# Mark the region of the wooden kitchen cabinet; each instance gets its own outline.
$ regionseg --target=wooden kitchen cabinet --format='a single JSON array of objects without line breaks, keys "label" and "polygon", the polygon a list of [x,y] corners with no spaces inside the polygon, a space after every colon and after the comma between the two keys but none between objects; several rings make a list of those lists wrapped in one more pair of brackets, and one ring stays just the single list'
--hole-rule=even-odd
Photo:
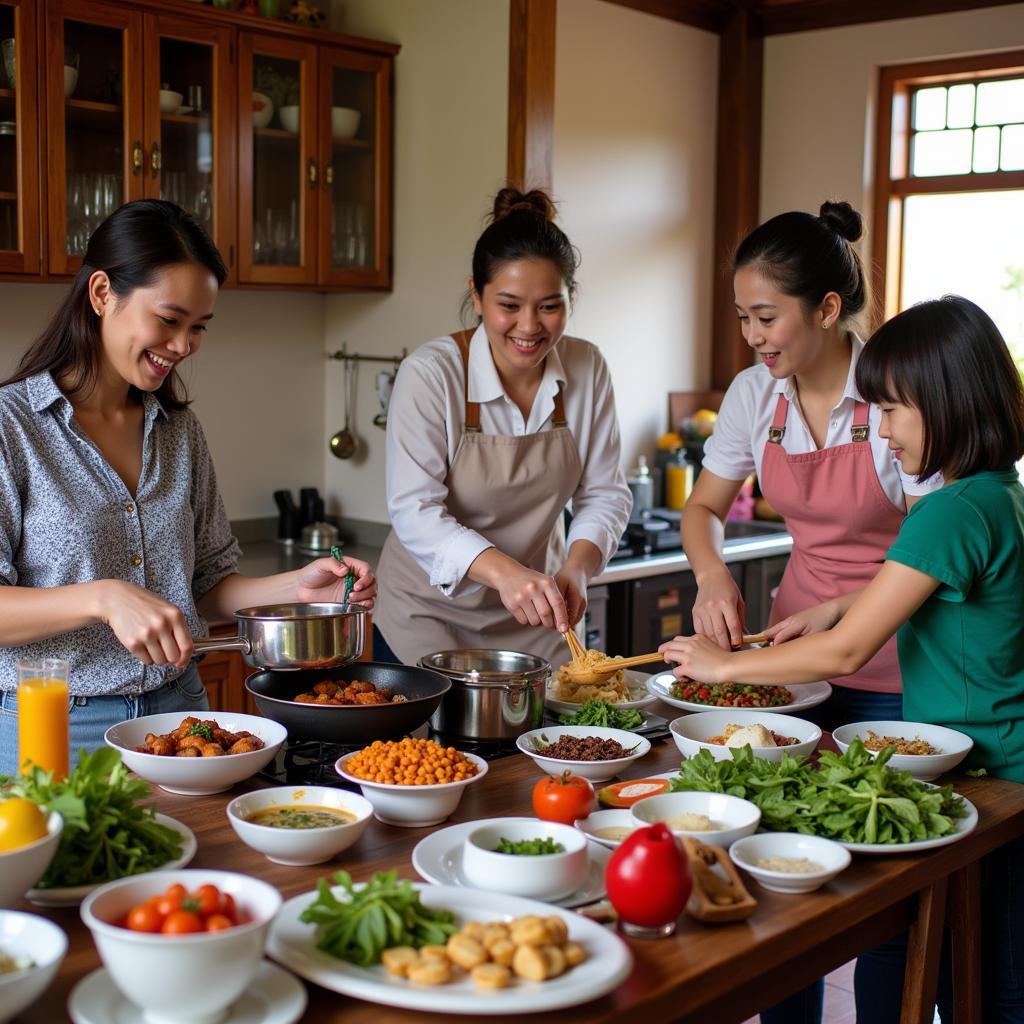
[{"label": "wooden kitchen cabinet", "polygon": [[[247,665],[239,653],[232,651],[215,651],[204,656],[198,663],[198,672],[206,688],[212,711],[260,715],[252,696],[244,689],[244,682],[248,675],[256,670]],[[211,635],[221,635],[234,636],[236,631],[232,628],[212,630]]]}]

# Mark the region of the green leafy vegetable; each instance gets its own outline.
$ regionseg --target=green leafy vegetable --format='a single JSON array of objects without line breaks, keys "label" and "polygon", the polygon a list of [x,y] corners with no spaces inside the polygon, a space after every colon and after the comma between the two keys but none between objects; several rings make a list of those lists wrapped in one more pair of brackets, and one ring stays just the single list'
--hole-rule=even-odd
[{"label": "green leafy vegetable", "polygon": [[58,811],[64,819],[63,831],[52,863],[36,887],[53,888],[90,885],[153,870],[180,856],[182,839],[179,832],[155,822],[155,808],[138,803],[151,794],[148,784],[130,773],[121,761],[120,752],[105,747],[90,754],[80,750],[79,761],[66,780],[55,782],[51,774],[35,766],[26,775],[0,776],[0,793],[27,798],[49,811]]},{"label": "green leafy vegetable", "polygon": [[500,837],[498,845],[494,851],[502,854],[535,856],[562,853],[566,851],[564,845],[555,841],[550,837],[546,837],[516,841],[511,841],[504,837]]},{"label": "green leafy vegetable", "polygon": [[619,709],[613,704],[599,700],[589,700],[584,702],[575,714],[559,716],[559,725],[575,725],[596,726],[632,730],[636,729],[643,725],[645,715],[634,709]]},{"label": "green leafy vegetable", "polygon": [[951,786],[935,787],[914,780],[909,772],[893,770],[887,763],[896,750],[890,745],[873,757],[856,738],[842,757],[828,750],[821,753],[817,766],[784,752],[778,764],[753,755],[750,746],[732,750],[732,761],[716,761],[707,749],[682,764],[679,776],[671,780],[671,791],[722,792],[753,801],[762,811],[762,826],[768,831],[793,831],[854,843],[887,844],[904,843],[947,835],[955,829],[955,821],[966,813],[962,799],[953,794]]},{"label": "green leafy vegetable", "polygon": [[972,778],[977,778],[988,777],[988,771],[982,767],[981,768],[971,769],[965,772],[966,775]]},{"label": "green leafy vegetable", "polygon": [[419,893],[408,880],[397,881],[397,871],[375,873],[371,881],[356,889],[348,872],[338,871],[333,876],[334,883],[345,891],[347,898],[338,899],[326,878],[318,881],[316,899],[300,914],[300,921],[316,925],[316,943],[318,948],[340,959],[366,967],[378,963],[385,949],[401,945],[417,948],[429,944],[443,945],[457,929],[452,912],[426,908],[421,903]]}]

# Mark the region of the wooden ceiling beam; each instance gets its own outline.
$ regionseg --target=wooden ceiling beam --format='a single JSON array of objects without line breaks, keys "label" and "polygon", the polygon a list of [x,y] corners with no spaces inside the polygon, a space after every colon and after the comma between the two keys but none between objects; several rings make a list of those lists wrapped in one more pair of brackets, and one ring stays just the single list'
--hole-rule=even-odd
[{"label": "wooden ceiling beam", "polygon": [[758,28],[764,35],[769,35],[843,26],[862,23],[924,16],[998,6],[1019,2],[1019,0],[900,0],[899,4],[888,0],[759,0],[756,5]]},{"label": "wooden ceiling beam", "polygon": [[605,0],[610,3],[703,29],[720,33],[728,22],[735,8],[735,0]]},{"label": "wooden ceiling beam", "polygon": [[553,176],[553,150],[556,20],[557,0],[510,0],[510,19],[507,177],[509,184],[521,189],[542,188],[551,191]]}]

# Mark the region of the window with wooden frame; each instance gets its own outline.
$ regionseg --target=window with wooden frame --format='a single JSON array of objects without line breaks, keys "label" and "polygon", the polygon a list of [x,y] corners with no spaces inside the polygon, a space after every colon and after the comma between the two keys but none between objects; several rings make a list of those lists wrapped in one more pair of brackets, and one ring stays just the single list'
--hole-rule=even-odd
[{"label": "window with wooden frame", "polygon": [[997,322],[1024,371],[1024,50],[881,68],[879,81],[873,226],[876,295],[883,301],[885,318],[920,300],[952,292],[962,294],[981,305]]}]

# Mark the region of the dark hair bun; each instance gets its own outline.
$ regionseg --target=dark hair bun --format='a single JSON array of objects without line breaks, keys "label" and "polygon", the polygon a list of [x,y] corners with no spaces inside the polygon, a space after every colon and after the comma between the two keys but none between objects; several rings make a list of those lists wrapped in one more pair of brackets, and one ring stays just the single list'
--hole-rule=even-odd
[{"label": "dark hair bun", "polygon": [[494,200],[491,219],[496,222],[516,211],[532,212],[546,221],[553,222],[556,215],[555,205],[551,199],[544,191],[536,189],[524,193],[510,186],[500,189]]},{"label": "dark hair bun", "polygon": [[861,238],[863,234],[863,218],[850,204],[844,201],[833,202],[827,201],[821,205],[819,212],[820,219],[831,229],[851,243]]}]

